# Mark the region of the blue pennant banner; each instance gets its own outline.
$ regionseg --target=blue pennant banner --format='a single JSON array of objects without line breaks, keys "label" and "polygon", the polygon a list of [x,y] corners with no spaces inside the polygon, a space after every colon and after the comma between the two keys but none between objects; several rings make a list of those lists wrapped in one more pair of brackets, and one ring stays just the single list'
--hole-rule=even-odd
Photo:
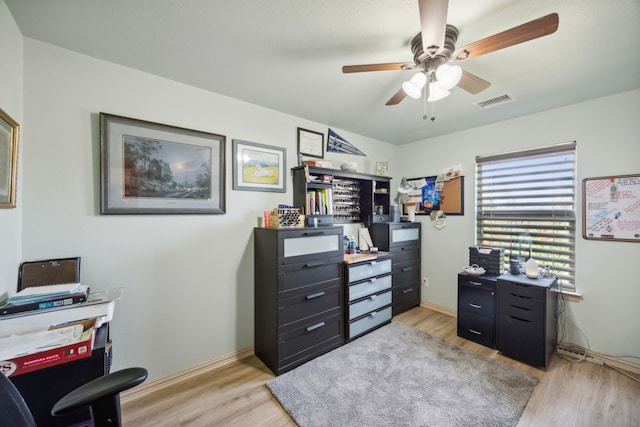
[{"label": "blue pennant banner", "polygon": [[330,129],[329,128],[328,133],[327,152],[333,152],[347,154],[357,155],[362,156],[367,156],[357,148]]}]

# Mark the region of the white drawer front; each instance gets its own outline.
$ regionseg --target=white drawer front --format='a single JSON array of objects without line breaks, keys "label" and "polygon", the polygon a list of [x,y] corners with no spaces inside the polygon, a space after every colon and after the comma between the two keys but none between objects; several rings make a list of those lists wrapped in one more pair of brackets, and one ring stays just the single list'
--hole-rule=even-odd
[{"label": "white drawer front", "polygon": [[420,236],[420,228],[403,228],[401,229],[396,229],[392,230],[392,234],[391,239],[392,243],[395,243],[409,241],[417,241]]},{"label": "white drawer front", "polygon": [[338,251],[342,243],[340,235],[332,234],[333,235],[313,236],[309,236],[284,239],[284,257],[289,257],[334,251]]},{"label": "white drawer front", "polygon": [[350,324],[349,327],[349,339],[350,339],[372,328],[390,320],[392,316],[392,311],[390,307],[384,309],[379,312],[374,312],[370,314],[370,315]]},{"label": "white drawer front", "polygon": [[349,287],[349,301],[352,301],[374,293],[376,293],[385,289],[390,289],[392,285],[392,276],[390,275],[377,278],[372,278],[368,280]]},{"label": "white drawer front", "polygon": [[374,311],[379,308],[392,303],[392,293],[393,292],[389,291],[379,295],[372,295],[366,299],[356,303],[349,305],[349,321],[369,312]]},{"label": "white drawer front", "polygon": [[355,266],[348,269],[348,282],[354,282],[365,279],[392,272],[392,260],[389,259],[381,261],[372,261]]}]

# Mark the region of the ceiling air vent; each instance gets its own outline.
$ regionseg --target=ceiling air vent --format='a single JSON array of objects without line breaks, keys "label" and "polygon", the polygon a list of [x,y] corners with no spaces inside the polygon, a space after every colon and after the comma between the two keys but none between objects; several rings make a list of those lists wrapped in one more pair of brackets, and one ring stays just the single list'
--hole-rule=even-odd
[{"label": "ceiling air vent", "polygon": [[494,107],[506,103],[510,102],[514,99],[510,95],[504,94],[505,95],[498,96],[487,100],[481,101],[475,103],[479,108],[484,109]]}]

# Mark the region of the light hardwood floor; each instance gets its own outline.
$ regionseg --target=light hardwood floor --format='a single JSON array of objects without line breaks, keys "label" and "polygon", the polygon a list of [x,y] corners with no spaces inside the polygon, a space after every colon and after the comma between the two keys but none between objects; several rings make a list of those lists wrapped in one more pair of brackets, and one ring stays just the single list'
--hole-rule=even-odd
[{"label": "light hardwood floor", "polygon": [[[537,376],[540,380],[519,422],[518,427],[551,426],[574,427],[623,427],[640,426],[640,384],[612,369],[587,362],[573,363],[554,356],[546,371],[534,368],[502,356],[495,351],[456,336],[456,318],[421,307],[417,307],[394,318],[394,321],[402,322],[466,348],[513,366]],[[122,410],[123,425],[128,426],[244,426],[296,426],[272,397],[264,383],[275,377],[254,354],[237,362],[233,362],[184,381],[134,399],[123,399]]]}]

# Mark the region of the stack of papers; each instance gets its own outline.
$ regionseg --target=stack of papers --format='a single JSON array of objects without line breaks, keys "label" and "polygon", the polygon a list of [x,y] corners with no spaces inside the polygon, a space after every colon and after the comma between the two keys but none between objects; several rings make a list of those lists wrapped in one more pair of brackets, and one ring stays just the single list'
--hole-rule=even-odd
[{"label": "stack of papers", "polygon": [[89,288],[79,283],[40,286],[25,288],[13,296],[0,303],[0,316],[8,315],[35,310],[39,310],[71,305],[86,301],[89,292]]},{"label": "stack of papers", "polygon": [[79,283],[71,283],[69,284],[63,284],[40,286],[28,287],[23,289],[12,297],[8,298],[7,303],[12,304],[17,304],[49,299],[62,296],[65,296],[77,293],[86,292],[86,286],[84,286],[85,290],[81,289],[84,287]]}]

